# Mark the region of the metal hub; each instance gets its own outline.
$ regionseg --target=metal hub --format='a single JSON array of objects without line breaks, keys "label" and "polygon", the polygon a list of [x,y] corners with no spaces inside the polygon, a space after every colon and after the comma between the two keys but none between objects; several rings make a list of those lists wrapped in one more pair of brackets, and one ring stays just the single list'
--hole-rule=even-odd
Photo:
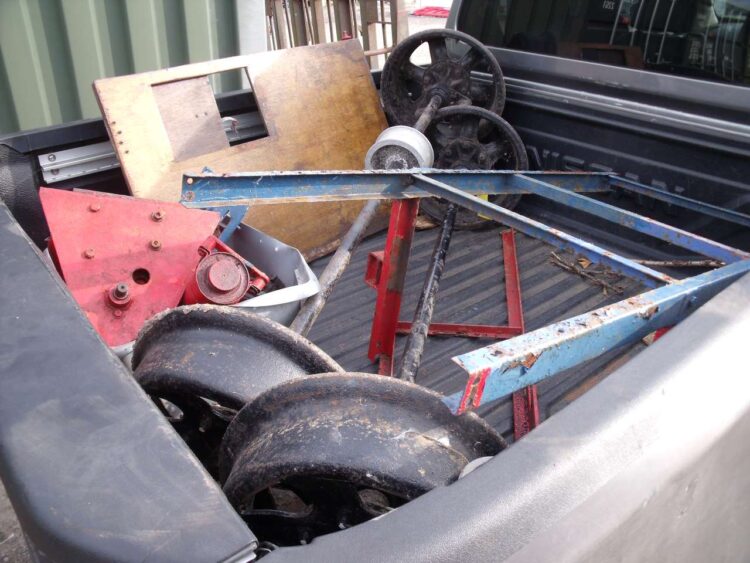
[{"label": "metal hub", "polygon": [[422,109],[433,95],[439,95],[443,98],[444,104],[454,103],[463,99],[467,104],[471,104],[470,95],[471,77],[470,70],[456,61],[444,60],[432,65],[425,70],[424,77],[422,81],[422,92],[419,105]]}]

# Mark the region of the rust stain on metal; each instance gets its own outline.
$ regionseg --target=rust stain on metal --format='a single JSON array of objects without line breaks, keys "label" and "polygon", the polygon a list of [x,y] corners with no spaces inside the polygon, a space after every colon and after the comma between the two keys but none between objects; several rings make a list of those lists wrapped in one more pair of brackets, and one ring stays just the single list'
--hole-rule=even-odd
[{"label": "rust stain on metal", "polygon": [[657,305],[653,305],[647,309],[640,314],[642,318],[647,320],[652,318],[659,310],[659,306]]},{"label": "rust stain on metal", "polygon": [[521,365],[528,369],[532,367],[536,362],[539,356],[533,353],[530,353],[522,360]]},{"label": "rust stain on metal", "polygon": [[539,357],[539,355],[532,352],[530,352],[520,359],[515,360],[506,367],[504,371],[508,371],[516,368],[522,366],[527,369],[531,368],[535,364]]}]

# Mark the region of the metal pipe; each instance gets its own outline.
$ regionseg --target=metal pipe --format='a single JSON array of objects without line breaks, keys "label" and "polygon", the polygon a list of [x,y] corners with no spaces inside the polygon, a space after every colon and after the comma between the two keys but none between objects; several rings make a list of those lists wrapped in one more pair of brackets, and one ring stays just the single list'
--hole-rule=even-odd
[{"label": "metal pipe", "polygon": [[443,219],[440,232],[434,248],[429,269],[426,276],[404,351],[396,377],[405,381],[414,382],[419,368],[434,309],[437,292],[445,265],[445,261],[453,233],[457,209],[457,205],[450,203]]},{"label": "metal pipe", "polygon": [[432,96],[430,101],[413,127],[422,133],[423,133],[432,121],[438,109],[442,106],[443,102],[442,96],[436,94]]},{"label": "metal pipe", "polygon": [[340,245],[330,260],[320,278],[320,291],[306,301],[295,318],[290,327],[294,331],[304,336],[308,334],[323,308],[327,300],[349,263],[352,255],[358,246],[374,216],[380,203],[380,200],[370,200],[365,205],[342,240]]}]

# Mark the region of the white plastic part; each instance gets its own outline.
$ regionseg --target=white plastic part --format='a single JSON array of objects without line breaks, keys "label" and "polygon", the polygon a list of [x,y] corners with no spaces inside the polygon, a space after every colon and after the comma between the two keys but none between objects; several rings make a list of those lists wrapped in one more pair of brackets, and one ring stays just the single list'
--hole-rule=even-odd
[{"label": "white plastic part", "polygon": [[421,168],[431,168],[434,162],[434,153],[431,143],[423,133],[411,127],[398,125],[388,128],[382,132],[368,151],[365,160],[365,169],[374,170]]}]

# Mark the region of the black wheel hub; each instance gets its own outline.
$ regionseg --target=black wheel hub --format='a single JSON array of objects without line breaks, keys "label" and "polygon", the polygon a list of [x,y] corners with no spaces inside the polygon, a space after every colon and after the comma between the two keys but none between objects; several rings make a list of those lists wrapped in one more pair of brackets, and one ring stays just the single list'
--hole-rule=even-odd
[{"label": "black wheel hub", "polygon": [[471,170],[485,169],[485,165],[489,164],[488,169],[492,166],[488,158],[487,153],[481,143],[468,139],[456,139],[447,143],[440,153],[436,161],[436,167],[440,169]]},{"label": "black wheel hub", "polygon": [[418,100],[417,109],[418,115],[426,107],[433,95],[441,95],[444,105],[451,105],[460,101],[466,104],[471,104],[470,94],[471,78],[470,71],[457,62],[445,60],[432,65],[425,70],[422,86],[422,94]]}]

